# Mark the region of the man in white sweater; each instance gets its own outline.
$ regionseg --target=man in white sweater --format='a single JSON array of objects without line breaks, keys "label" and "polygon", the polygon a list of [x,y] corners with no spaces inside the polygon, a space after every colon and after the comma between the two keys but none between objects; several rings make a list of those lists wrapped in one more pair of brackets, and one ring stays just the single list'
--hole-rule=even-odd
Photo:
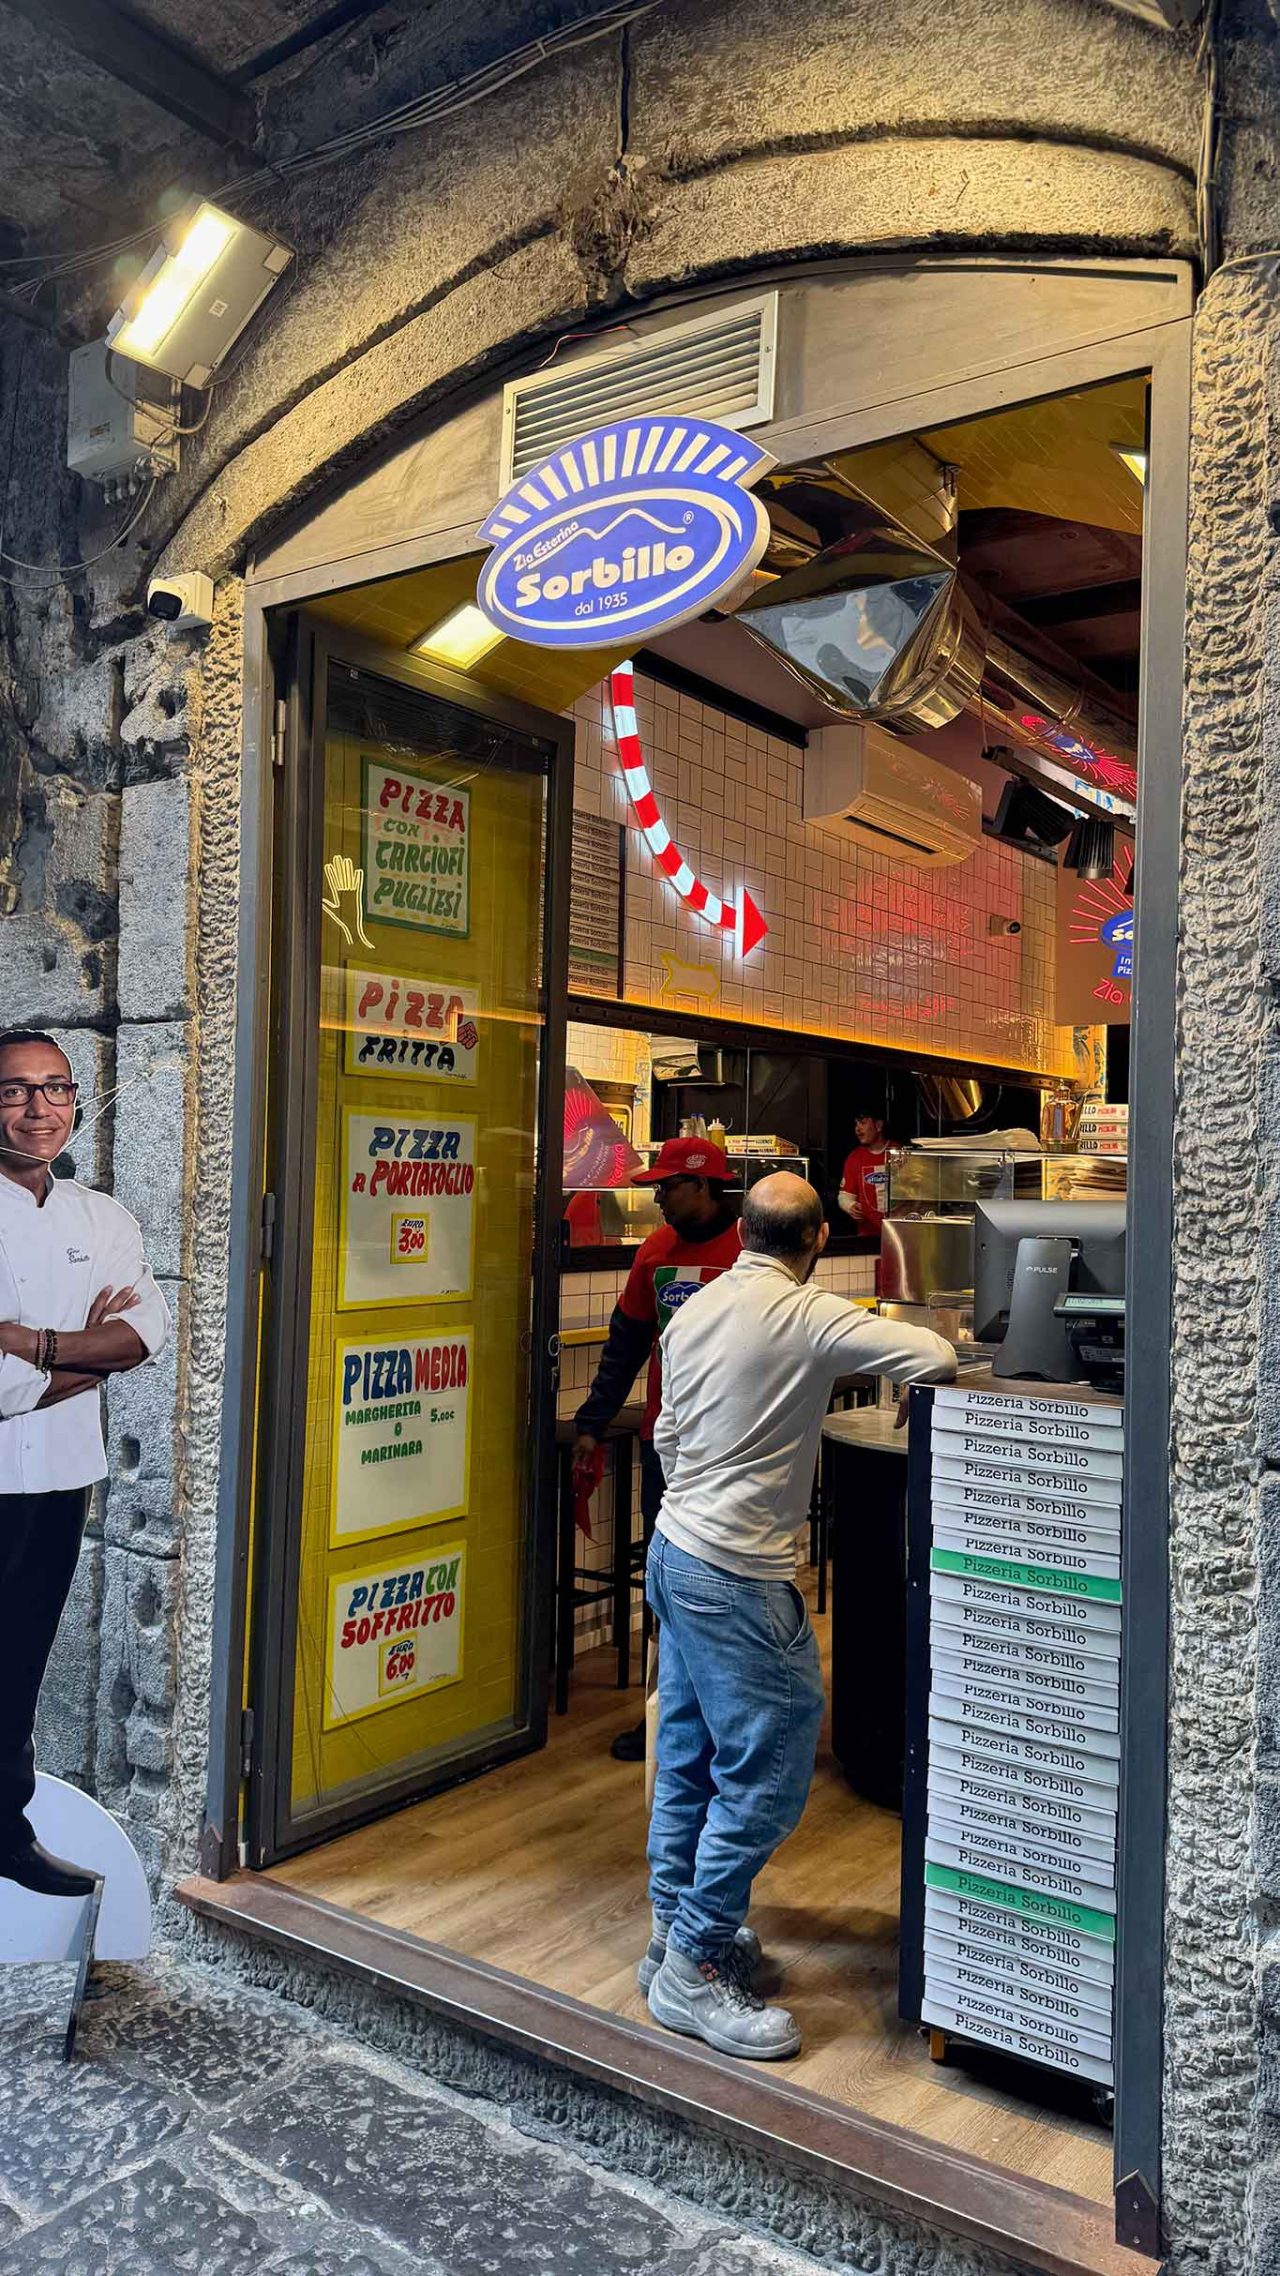
[{"label": "man in white sweater", "polygon": [[885,1374],[898,1383],[951,1381],[956,1364],[952,1346],[930,1331],[871,1315],[813,1284],[811,1273],[829,1235],[819,1196],[803,1179],[784,1173],[765,1178],[747,1194],[741,1222],[744,1250],[734,1265],[671,1320],[662,1344],[663,1401],[653,1440],[667,1483],[647,1566],[647,1595],[661,1626],[656,1784],[648,1848],[654,1926],[639,1978],[654,2018],[727,2054],[770,2060],[798,2053],[801,2037],[788,2010],[763,2004],[750,1988],[761,1947],[745,1924],[753,1881],[803,1814],[824,1706],[818,1647],[803,1597],[794,1584],[795,1537],[806,1521],[821,1428],[835,1381],[853,1372]]}]

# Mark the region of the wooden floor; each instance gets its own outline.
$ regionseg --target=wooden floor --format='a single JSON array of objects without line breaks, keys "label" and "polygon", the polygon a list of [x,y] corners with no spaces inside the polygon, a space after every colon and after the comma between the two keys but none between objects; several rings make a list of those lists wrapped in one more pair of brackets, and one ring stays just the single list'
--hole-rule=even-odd
[{"label": "wooden floor", "polygon": [[[567,1716],[553,1717],[547,1749],[394,1817],[350,1834],[275,1869],[275,1879],[630,2019],[648,2020],[633,1974],[647,1938],[642,1770],[611,1759],[609,1741],[637,1720],[639,1694],[615,1689],[613,1655],[602,1651],[578,1662]],[[899,1833],[898,1818],[853,1797],[823,1738],[813,1790],[801,1825],[756,1883],[751,1919],[782,1971],[780,1992],[803,2026],[804,2052],[776,2069],[787,2081],[992,2162],[1104,2203],[1111,2199],[1111,2136],[1089,2117],[1078,2085],[1038,2078],[994,2057],[965,2056],[964,2067],[933,2065],[920,2038],[895,2017]],[[1035,2102],[1024,2093],[1035,2077]]]}]

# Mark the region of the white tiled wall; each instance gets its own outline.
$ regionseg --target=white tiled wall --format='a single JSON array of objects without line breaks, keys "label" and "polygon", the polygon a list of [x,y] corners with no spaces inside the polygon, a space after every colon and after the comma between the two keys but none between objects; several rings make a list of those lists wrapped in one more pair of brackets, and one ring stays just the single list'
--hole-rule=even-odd
[{"label": "white tiled wall", "polygon": [[[561,1417],[572,1417],[586,1395],[597,1366],[608,1322],[626,1279],[626,1271],[566,1272],[561,1281],[560,1332],[590,1327],[599,1330],[599,1342],[566,1345],[562,1351],[558,1411]],[[874,1258],[870,1256],[841,1256],[820,1258],[814,1275],[819,1284],[850,1299],[874,1295]],[[643,1376],[633,1395],[638,1401],[643,1395]]]},{"label": "white tiled wall", "polygon": [[[658,871],[629,806],[617,762],[607,689],[592,689],[573,707],[577,730],[575,806],[627,824],[625,992],[630,1000],[776,1024],[866,1042],[911,1047],[1065,1074],[1075,1073],[1071,1033],[1054,1022],[1055,871],[989,839],[956,869],[916,870],[803,822],[801,749],[637,674],[635,703],[646,764],[665,821],[679,850],[712,891],[730,900],[745,882],[766,916],[770,935],[744,964],[735,960],[730,939],[697,922]],[[992,916],[1019,923],[1018,934],[991,932]]]}]

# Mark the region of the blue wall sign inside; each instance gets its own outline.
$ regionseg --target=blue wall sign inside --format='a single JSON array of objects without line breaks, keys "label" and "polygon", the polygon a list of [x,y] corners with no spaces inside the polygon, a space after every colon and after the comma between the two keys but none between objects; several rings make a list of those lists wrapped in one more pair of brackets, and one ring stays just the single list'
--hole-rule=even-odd
[{"label": "blue wall sign inside", "polygon": [[1115,980],[1132,981],[1133,972],[1134,913],[1132,908],[1126,908],[1111,917],[1100,926],[1100,941],[1114,952],[1112,976]]},{"label": "blue wall sign inside", "polygon": [[769,517],[748,486],[774,465],[773,457],[734,431],[698,418],[665,415],[635,418],[588,432],[563,446],[515,482],[477,534],[493,549],[478,579],[477,604],[496,629],[529,643],[566,649],[604,647],[653,635],[699,616],[755,567],[768,541]]}]

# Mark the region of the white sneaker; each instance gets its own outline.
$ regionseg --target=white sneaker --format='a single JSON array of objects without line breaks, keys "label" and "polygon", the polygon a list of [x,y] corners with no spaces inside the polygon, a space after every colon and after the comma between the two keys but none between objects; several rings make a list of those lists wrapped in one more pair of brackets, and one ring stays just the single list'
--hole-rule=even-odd
[{"label": "white sneaker", "polygon": [[793,2056],[801,2050],[801,2034],[788,2010],[766,2005],[755,1995],[731,1953],[726,1964],[699,1963],[670,1947],[648,1990],[648,2008],[655,2019],[671,2030],[701,2039],[717,2051],[740,2058],[770,2060]]}]

